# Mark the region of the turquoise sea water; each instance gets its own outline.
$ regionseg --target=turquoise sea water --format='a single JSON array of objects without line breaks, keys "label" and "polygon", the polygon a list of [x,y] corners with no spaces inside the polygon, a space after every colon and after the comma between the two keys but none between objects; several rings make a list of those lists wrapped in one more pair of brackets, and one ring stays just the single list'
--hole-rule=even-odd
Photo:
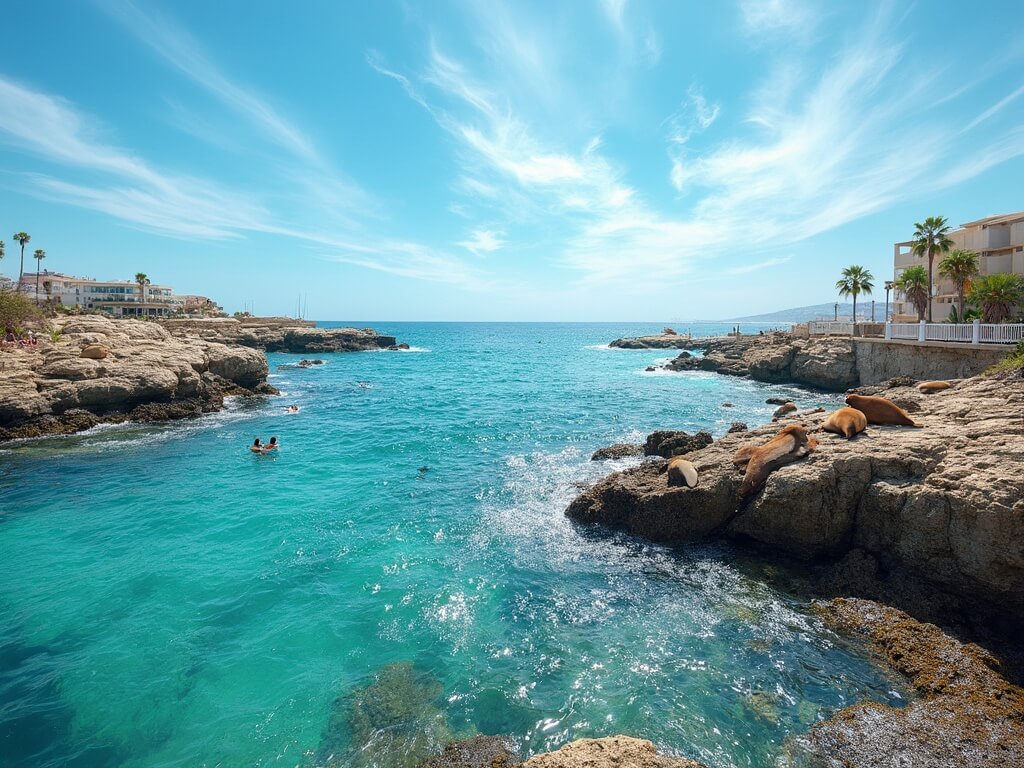
[{"label": "turquoise sea water", "polygon": [[[74,437],[25,442],[0,450],[0,766],[218,766],[409,765],[444,738],[480,733],[509,735],[526,756],[575,738],[623,733],[650,738],[665,750],[719,766],[775,766],[783,740],[844,705],[866,698],[900,704],[894,682],[852,645],[809,616],[804,598],[766,585],[764,567],[724,547],[668,548],[574,525],[562,515],[577,486],[629,462],[589,462],[592,450],[617,441],[637,441],[654,428],[709,429],[720,436],[734,419],[763,424],[774,409],[763,400],[796,390],[703,373],[646,373],[643,368],[671,352],[610,350],[602,345],[616,336],[656,332],[658,326],[621,324],[375,324],[419,351],[328,355],[318,369],[276,368],[300,357],[271,354],[272,380],[286,395],[259,402],[234,402],[228,410],[193,422],[156,427],[114,427]],[[246,449],[255,436],[281,438],[280,454],[261,459]],[[800,404],[834,403],[832,396],[798,393]],[[301,406],[299,415],[284,415],[288,402]]]}]

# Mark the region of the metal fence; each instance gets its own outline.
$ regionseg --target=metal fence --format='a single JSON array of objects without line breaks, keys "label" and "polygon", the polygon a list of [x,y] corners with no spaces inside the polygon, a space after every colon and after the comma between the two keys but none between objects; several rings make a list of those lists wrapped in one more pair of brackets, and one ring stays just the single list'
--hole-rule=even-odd
[{"label": "metal fence", "polygon": [[915,340],[921,342],[932,341],[959,342],[973,344],[1014,344],[1024,338],[1024,323],[1004,324],[984,324],[979,321],[971,323],[956,324],[952,323],[887,323],[885,338],[890,339]]}]

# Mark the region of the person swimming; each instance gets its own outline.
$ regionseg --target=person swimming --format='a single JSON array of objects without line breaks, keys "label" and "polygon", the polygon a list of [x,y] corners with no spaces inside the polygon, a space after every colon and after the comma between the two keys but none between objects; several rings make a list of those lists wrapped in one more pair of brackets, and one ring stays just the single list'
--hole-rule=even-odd
[{"label": "person swimming", "polygon": [[258,436],[250,448],[250,451],[257,453],[264,453],[264,447],[261,442],[261,440]]},{"label": "person swimming", "polygon": [[279,445],[278,440],[276,436],[271,436],[269,443],[262,447],[262,452],[265,453],[278,449]]},{"label": "person swimming", "polygon": [[289,405],[286,409],[286,413],[290,414],[299,413],[299,406],[292,404],[294,405]]}]

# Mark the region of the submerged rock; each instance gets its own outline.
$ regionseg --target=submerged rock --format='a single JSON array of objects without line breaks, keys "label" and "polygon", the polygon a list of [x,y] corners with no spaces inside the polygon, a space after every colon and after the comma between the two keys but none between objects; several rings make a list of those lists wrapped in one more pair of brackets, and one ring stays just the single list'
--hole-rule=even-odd
[{"label": "submerged rock", "polygon": [[317,753],[317,763],[334,768],[368,768],[385,765],[391,768],[414,768],[431,756],[441,753],[444,744],[451,739],[442,707],[442,684],[433,675],[416,669],[412,662],[404,661],[385,666],[376,673],[372,682],[336,699]]},{"label": "submerged rock", "polygon": [[420,764],[417,768],[516,768],[522,764],[512,750],[510,744],[498,737],[490,736],[478,736],[473,738],[450,742],[439,756],[431,758]]}]

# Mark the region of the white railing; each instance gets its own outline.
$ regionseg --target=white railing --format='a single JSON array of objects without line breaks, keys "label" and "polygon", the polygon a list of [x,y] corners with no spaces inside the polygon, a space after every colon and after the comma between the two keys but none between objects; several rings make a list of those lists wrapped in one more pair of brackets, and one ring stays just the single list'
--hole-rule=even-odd
[{"label": "white railing", "polygon": [[885,338],[915,340],[920,342],[931,341],[959,342],[973,344],[1013,344],[1024,338],[1024,323],[1006,324],[984,324],[977,321],[970,323],[922,323],[887,323]]},{"label": "white railing", "polygon": [[809,331],[810,335],[852,335],[854,328],[853,322],[835,321],[811,321],[809,324]]}]

